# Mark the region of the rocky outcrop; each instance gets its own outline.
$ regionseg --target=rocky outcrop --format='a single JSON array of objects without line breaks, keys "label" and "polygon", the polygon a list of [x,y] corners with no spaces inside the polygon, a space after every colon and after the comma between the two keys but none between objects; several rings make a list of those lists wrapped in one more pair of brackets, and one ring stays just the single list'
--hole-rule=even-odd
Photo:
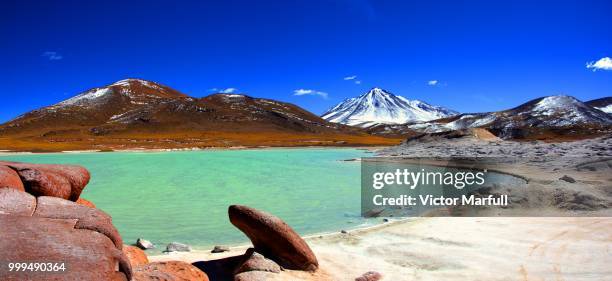
[{"label": "rocky outcrop", "polygon": [[[96,217],[103,216],[101,211],[82,206],[67,200],[50,197],[42,197],[36,198],[30,194],[9,188],[0,188],[0,231],[2,239],[0,239],[0,260],[9,261],[32,262],[50,261],[63,263],[66,270],[60,273],[53,273],[63,280],[129,280],[131,276],[131,267],[126,257],[121,251],[121,247],[116,245],[109,233],[117,233],[112,224],[106,225],[105,219],[99,221]],[[0,271],[0,275],[9,280],[47,280],[49,273],[37,271],[3,272],[4,266]],[[53,210],[58,206],[63,206],[69,211],[61,211],[56,214]],[[85,213],[80,208],[98,211]]]},{"label": "rocky outcrop", "polygon": [[129,261],[132,267],[133,268],[134,268],[141,265],[148,264],[149,262],[148,258],[144,251],[137,247],[129,245],[123,245],[122,251]]},{"label": "rocky outcrop", "polygon": [[70,201],[58,198],[45,196],[42,196],[37,198],[37,206],[33,216],[36,216],[59,219],[78,219],[74,228],[92,230],[103,234],[110,238],[119,250],[121,249],[123,244],[121,237],[115,227],[113,226],[111,217],[102,211],[98,209],[91,208],[80,205]]},{"label": "rocky outcrop", "polygon": [[232,224],[246,234],[253,244],[256,252],[263,254],[264,256],[273,260],[285,268],[298,270],[315,271],[318,267],[318,262],[316,257],[308,245],[292,228],[279,218],[268,213],[245,206],[237,205],[231,205],[228,210],[230,220]]},{"label": "rocky outcrop", "polygon": [[16,189],[21,191],[25,191],[25,189],[23,183],[22,183],[20,178],[16,171],[6,166],[4,166],[0,165],[0,188],[5,187]]},{"label": "rocky outcrop", "polygon": [[[78,197],[89,180],[89,172],[80,166],[37,164],[0,161],[0,238],[0,260],[8,261],[31,262],[49,261],[63,263],[64,271],[53,273],[55,277],[64,280],[130,280],[132,271],[129,261],[122,251],[121,237],[112,223],[110,216],[95,207],[93,203]],[[49,272],[33,271],[0,272],[0,275],[9,280],[49,280]]]},{"label": "rocky outcrop", "polygon": [[90,175],[86,169],[80,166],[72,165],[40,164],[23,163],[15,162],[0,161],[0,166],[8,167],[19,175],[25,189],[29,193],[35,196],[50,196],[76,201],[84,188],[89,181]]},{"label": "rocky outcrop", "polygon": [[188,263],[177,261],[169,261],[167,262],[155,262],[139,266],[134,269],[134,275],[133,280],[136,281],[162,280],[173,281],[185,280],[196,281],[208,281],[209,279],[207,275],[196,267]]}]

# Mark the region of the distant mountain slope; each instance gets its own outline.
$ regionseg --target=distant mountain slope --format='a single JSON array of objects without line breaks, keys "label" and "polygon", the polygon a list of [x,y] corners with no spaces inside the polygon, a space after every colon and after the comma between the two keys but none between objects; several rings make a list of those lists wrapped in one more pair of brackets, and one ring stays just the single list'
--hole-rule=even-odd
[{"label": "distant mountain slope", "polygon": [[594,107],[609,114],[612,114],[612,97],[606,97],[598,99],[597,99],[586,102],[584,103],[590,106]]},{"label": "distant mountain slope", "polygon": [[486,128],[499,137],[506,139],[540,139],[571,138],[581,138],[609,133],[612,126],[612,116],[601,111],[570,96],[559,95],[544,97],[532,100],[517,107],[508,110],[486,113],[461,114],[456,116],[426,122],[410,123],[401,125],[375,126],[368,128],[371,133],[378,134],[395,135],[420,133],[424,132],[429,133],[449,131],[470,128]]},{"label": "distant mountain slope", "polygon": [[[356,128],[329,122],[293,104],[235,94],[215,94],[202,98],[193,98],[168,87],[154,82],[138,79],[125,79],[103,87],[95,88],[53,105],[29,112],[0,126],[0,138],[19,138],[22,142],[35,137],[41,142],[62,143],[69,147],[78,142],[85,142],[92,146],[97,142],[107,142],[111,139],[125,147],[140,146],[155,146],[161,137],[167,143],[159,146],[183,147],[188,146],[279,145],[288,146],[299,145],[384,144],[397,141],[377,137],[373,137]],[[0,140],[0,150],[4,148]]]},{"label": "distant mountain slope", "polygon": [[455,115],[457,112],[438,106],[433,106],[418,100],[411,100],[393,94],[380,88],[374,88],[358,97],[345,100],[332,108],[322,115],[322,118],[331,122],[363,127],[367,127],[376,124],[402,124],[407,122],[422,121],[427,121]]}]

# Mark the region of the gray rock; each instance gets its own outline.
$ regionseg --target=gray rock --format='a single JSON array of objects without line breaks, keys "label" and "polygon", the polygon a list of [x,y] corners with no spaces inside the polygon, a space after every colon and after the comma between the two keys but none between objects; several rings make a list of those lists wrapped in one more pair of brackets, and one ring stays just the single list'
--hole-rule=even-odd
[{"label": "gray rock", "polygon": [[558,179],[571,183],[575,183],[576,181],[575,179],[566,175],[565,175],[562,177]]},{"label": "gray rock", "polygon": [[192,250],[190,246],[188,245],[176,242],[171,242],[171,243],[167,245],[165,252],[187,252]]},{"label": "gray rock", "polygon": [[225,246],[220,246],[216,245],[218,246],[214,246],[213,250],[211,250],[211,253],[218,253],[230,251],[229,247]]},{"label": "gray rock", "polygon": [[361,276],[356,278],[355,281],[377,281],[382,279],[382,274],[379,273],[374,271],[370,271],[365,273]]},{"label": "gray rock", "polygon": [[147,240],[140,238],[138,238],[136,244],[136,246],[142,249],[143,250],[151,249],[155,248],[155,245],[151,242]]},{"label": "gray rock", "polygon": [[250,256],[235,272],[237,274],[244,272],[255,271],[261,271],[277,273],[281,272],[281,268],[278,264],[271,260],[266,258],[262,255],[256,252],[255,253],[252,249],[248,249],[246,256],[251,252],[253,253]]},{"label": "gray rock", "polygon": [[267,272],[263,271],[249,271],[247,272],[239,273],[234,276],[234,281],[264,281],[269,279],[274,273]]}]

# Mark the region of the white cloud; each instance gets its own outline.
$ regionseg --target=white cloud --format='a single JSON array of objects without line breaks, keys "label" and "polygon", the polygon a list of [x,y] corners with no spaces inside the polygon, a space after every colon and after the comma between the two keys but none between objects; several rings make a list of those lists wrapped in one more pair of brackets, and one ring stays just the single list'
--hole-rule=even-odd
[{"label": "white cloud", "polygon": [[312,95],[317,95],[322,97],[325,99],[327,99],[328,95],[326,92],[316,91],[318,90],[306,89],[298,89],[293,91],[295,96]]},{"label": "white cloud", "polygon": [[426,83],[430,86],[435,86],[440,82],[437,80],[431,80]]},{"label": "white cloud", "polygon": [[354,80],[358,77],[355,75],[351,76],[348,76],[343,78],[343,80]]},{"label": "white cloud", "polygon": [[225,93],[227,94],[236,92],[239,89],[233,88],[229,87],[231,88],[227,88],[220,91],[221,93]]},{"label": "white cloud", "polygon": [[210,92],[219,93],[223,93],[228,94],[233,93],[237,91],[239,89],[230,87],[230,88],[221,89],[217,88],[213,88],[209,89]]},{"label": "white cloud", "polygon": [[354,83],[359,85],[360,83],[361,85],[361,81],[359,80],[355,80]]},{"label": "white cloud", "polygon": [[59,60],[63,59],[63,56],[60,54],[54,51],[44,51],[41,56],[46,57],[49,61]]},{"label": "white cloud", "polygon": [[593,61],[586,63],[586,67],[593,70],[593,71],[602,70],[612,70],[612,59],[609,57],[604,57],[595,62]]}]

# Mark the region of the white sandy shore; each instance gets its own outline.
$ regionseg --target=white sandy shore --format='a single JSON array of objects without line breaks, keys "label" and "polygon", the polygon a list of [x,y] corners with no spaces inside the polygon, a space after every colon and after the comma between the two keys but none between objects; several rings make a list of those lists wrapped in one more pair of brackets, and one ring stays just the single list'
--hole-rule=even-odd
[{"label": "white sandy shore", "polygon": [[[320,271],[314,274],[296,271],[287,271],[275,276],[277,280],[352,280],[363,273],[371,270],[383,273],[385,280],[608,280],[612,274],[611,262],[612,230],[612,218],[605,217],[577,218],[564,217],[558,218],[539,217],[517,218],[483,217],[457,218],[421,218],[388,224],[378,227],[341,234],[307,239],[320,262]],[[215,259],[242,254],[247,246],[232,248],[230,252],[215,254],[208,252],[176,253],[150,257],[150,261],[179,260],[191,262]]]}]

